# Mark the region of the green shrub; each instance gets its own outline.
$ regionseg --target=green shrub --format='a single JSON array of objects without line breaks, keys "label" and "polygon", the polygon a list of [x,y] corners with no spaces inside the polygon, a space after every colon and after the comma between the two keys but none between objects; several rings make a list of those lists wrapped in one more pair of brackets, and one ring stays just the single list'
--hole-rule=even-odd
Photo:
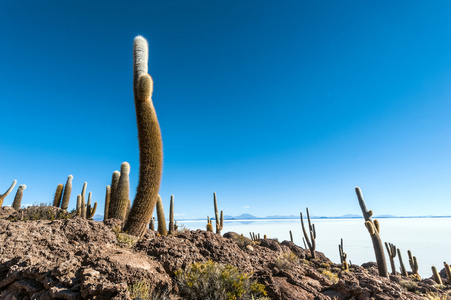
[{"label": "green shrub", "polygon": [[112,229],[116,236],[117,242],[120,244],[125,245],[129,247],[133,247],[136,243],[138,240],[136,237],[129,235],[123,232],[121,232],[121,228],[118,226],[116,226]]},{"label": "green shrub", "polygon": [[338,283],[339,279],[338,275],[328,270],[322,270],[322,272],[320,272],[324,275],[335,284]]},{"label": "green shrub", "polygon": [[194,263],[185,270],[178,270],[175,272],[176,278],[181,294],[185,296],[189,299],[218,300],[236,300],[240,299],[244,300],[257,299],[261,299],[262,296],[266,296],[265,286],[251,280],[252,274],[242,273],[236,268],[230,265],[223,265],[210,260],[205,263]]},{"label": "green shrub", "polygon": [[417,287],[417,283],[415,281],[407,280],[402,280],[399,282],[399,286],[400,285],[408,291],[413,292],[415,291]]},{"label": "green shrub", "polygon": [[48,220],[52,221],[60,219],[70,219],[75,217],[75,211],[68,212],[47,204],[45,203],[41,203],[38,205],[34,204],[34,205],[23,208],[18,211],[18,214],[13,215],[7,220],[14,221],[27,221],[44,220]]},{"label": "green shrub", "polygon": [[285,270],[290,270],[293,268],[293,264],[300,262],[298,256],[291,251],[287,253],[283,253],[276,259],[275,264],[278,269]]},{"label": "green shrub", "polygon": [[127,287],[130,294],[130,298],[132,299],[151,300],[169,300],[171,299],[170,292],[168,291],[159,291],[153,290],[152,292],[150,284],[144,281],[139,281]]}]

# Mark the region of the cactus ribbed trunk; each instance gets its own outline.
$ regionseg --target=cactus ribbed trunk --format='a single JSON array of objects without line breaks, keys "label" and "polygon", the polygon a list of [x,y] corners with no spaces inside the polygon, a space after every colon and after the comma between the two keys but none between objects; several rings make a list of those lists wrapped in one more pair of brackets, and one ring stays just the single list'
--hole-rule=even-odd
[{"label": "cactus ribbed trunk", "polygon": [[169,234],[173,234],[174,232],[174,197],[175,196],[171,195],[170,204],[170,212],[169,229]]},{"label": "cactus ribbed trunk", "polygon": [[398,247],[397,252],[400,264],[400,268],[401,274],[402,276],[406,276],[407,278],[408,274],[406,270],[405,266],[403,262],[400,249]]},{"label": "cactus ribbed trunk", "polygon": [[160,196],[159,195],[157,201],[156,205],[158,222],[158,232],[159,232],[161,236],[166,236],[167,234],[166,224],[165,219],[163,205],[162,201]]},{"label": "cactus ribbed trunk", "polygon": [[108,213],[108,218],[111,218],[111,212],[110,214],[111,209],[114,204],[112,203],[115,203],[116,199],[114,199],[118,185],[120,176],[120,172],[116,170],[116,171],[113,172],[111,184],[110,196],[110,200],[108,208],[109,214]]},{"label": "cactus ribbed trunk", "polygon": [[365,221],[367,227],[371,237],[376,258],[378,269],[379,275],[388,278],[389,276],[387,269],[386,263],[383,246],[379,234],[379,227],[377,222],[373,221],[371,217],[372,215],[372,211],[367,209],[362,193],[359,187],[356,187],[355,190]]},{"label": "cactus ribbed trunk", "polygon": [[138,236],[142,236],[151,218],[157,199],[161,181],[163,161],[163,147],[160,129],[156,113],[151,98],[153,90],[153,83],[152,79],[147,73],[148,49],[147,41],[143,37],[139,36],[134,39],[134,76],[133,80],[134,90],[135,106],[137,121],[139,146],[140,152],[140,162],[139,181],[135,198],[127,221],[124,227],[124,231],[131,235]]},{"label": "cactus ribbed trunk", "polygon": [[130,166],[127,162],[123,162],[121,166],[121,170],[118,184],[112,197],[110,204],[109,214],[109,218],[118,219],[125,222],[129,201],[129,180]]},{"label": "cactus ribbed trunk", "polygon": [[72,182],[73,176],[71,175],[69,175],[65,186],[63,195],[62,200],[61,207],[62,209],[67,211],[67,207],[68,209],[71,194],[72,186]]},{"label": "cactus ribbed trunk", "polygon": [[53,207],[60,207],[62,195],[64,186],[63,184],[59,184],[57,187],[54,197]]},{"label": "cactus ribbed trunk", "polygon": [[20,208],[23,195],[23,191],[26,189],[26,185],[20,185],[16,193],[12,206],[15,210],[19,210]]},{"label": "cactus ribbed trunk", "polygon": [[7,196],[9,195],[16,184],[17,182],[17,180],[14,180],[9,188],[5,193],[0,195],[0,208],[3,204],[3,202],[6,197]]},{"label": "cactus ribbed trunk", "polygon": [[105,201],[104,216],[104,221],[108,219],[109,217],[109,208],[111,196],[111,188],[108,184],[106,187]]}]

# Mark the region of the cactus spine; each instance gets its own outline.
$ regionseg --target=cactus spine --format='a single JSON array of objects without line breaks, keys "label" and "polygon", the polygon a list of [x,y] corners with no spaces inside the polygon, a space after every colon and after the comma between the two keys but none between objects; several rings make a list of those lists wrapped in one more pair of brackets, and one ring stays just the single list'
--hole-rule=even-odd
[{"label": "cactus spine", "polygon": [[173,234],[175,232],[174,225],[174,197],[175,196],[171,195],[170,204],[170,213],[169,230],[169,234]]},{"label": "cactus spine", "polygon": [[342,265],[342,269],[346,271],[348,271],[349,270],[348,265],[346,261],[347,257],[347,254],[344,252],[343,247],[343,240],[341,237],[341,243],[338,245],[339,249],[340,260]]},{"label": "cactus spine", "polygon": [[4,194],[0,194],[0,208],[3,204],[3,202],[5,198],[9,195],[16,184],[17,182],[17,180],[14,180],[11,185],[8,189]]},{"label": "cactus spine", "polygon": [[402,258],[400,249],[398,247],[397,252],[398,256],[400,265],[400,269],[401,273],[402,276],[406,276],[407,278],[408,274],[404,265]]},{"label": "cactus spine", "polygon": [[124,222],[126,218],[129,198],[129,180],[130,166],[127,162],[123,162],[121,166],[121,170],[117,188],[114,189],[114,194],[112,195],[112,199],[110,203],[109,217],[112,218],[119,219]]},{"label": "cactus spine", "polygon": [[445,262],[444,261],[444,266],[447,276],[448,280],[448,284],[450,284],[451,286],[451,269],[449,265]]},{"label": "cactus spine", "polygon": [[105,201],[104,216],[104,220],[106,220],[110,217],[108,217],[109,212],[109,208],[111,196],[111,188],[108,184],[106,187]]},{"label": "cactus spine", "polygon": [[371,217],[374,213],[372,211],[367,209],[362,193],[359,187],[356,187],[355,190],[359,203],[361,209],[365,220],[365,224],[370,234],[372,241],[377,263],[379,275],[385,277],[389,277],[386,264],[383,246],[382,247],[382,242],[379,235],[380,229],[379,222],[376,220],[373,221]]},{"label": "cactus spine", "polygon": [[409,264],[411,268],[413,274],[417,276],[420,280],[421,278],[418,273],[418,268],[419,270],[417,259],[414,255],[413,257],[410,250],[408,250]]},{"label": "cactus spine", "polygon": [[149,74],[147,74],[148,50],[148,45],[146,40],[141,36],[137,36],[134,41],[134,76],[133,80],[139,144],[140,152],[140,173],[136,196],[124,229],[128,234],[136,236],[141,236],[145,231],[146,226],[150,221],[157,199],[161,180],[163,161],[163,149],[160,129],[156,113],[151,98],[153,90],[153,81]]},{"label": "cactus spine", "polygon": [[20,185],[16,193],[12,206],[15,210],[19,210],[20,208],[23,195],[23,191],[26,189],[26,185]]},{"label": "cactus spine", "polygon": [[64,185],[63,184],[59,184],[56,189],[56,193],[55,191],[53,206],[56,207],[60,207],[60,206],[62,195]]},{"label": "cactus spine", "polygon": [[305,239],[304,244],[307,243],[308,247],[310,250],[312,258],[316,257],[315,253],[316,245],[315,239],[316,241],[316,232],[314,224],[311,223],[311,221],[308,208],[306,208],[307,215],[309,228],[310,238],[310,240],[308,236],[304,225],[303,216],[302,212],[300,212],[300,218],[303,232]]},{"label": "cactus spine", "polygon": [[166,236],[167,234],[166,224],[165,219],[163,207],[163,204],[160,196],[159,195],[157,201],[156,205],[158,222],[158,232],[159,232],[161,236]]},{"label": "cactus spine", "polygon": [[92,208],[91,202],[92,192],[89,192],[88,197],[87,208],[86,215],[86,219],[92,219],[95,214],[97,206],[97,202],[95,202],[93,207]]},{"label": "cactus spine", "polygon": [[443,283],[440,275],[437,270],[435,266],[433,266],[431,267],[433,274],[433,278],[436,283],[440,285],[443,285]]},{"label": "cactus spine", "polygon": [[397,255],[396,246],[390,243],[385,242],[385,247],[386,245],[387,252],[389,256],[391,268],[392,270],[392,275],[396,275],[396,271],[394,259],[396,256]]},{"label": "cactus spine", "polygon": [[61,206],[62,209],[67,211],[67,207],[68,209],[71,194],[72,186],[72,182],[73,176],[71,175],[69,175],[67,179],[63,195],[62,199]]}]

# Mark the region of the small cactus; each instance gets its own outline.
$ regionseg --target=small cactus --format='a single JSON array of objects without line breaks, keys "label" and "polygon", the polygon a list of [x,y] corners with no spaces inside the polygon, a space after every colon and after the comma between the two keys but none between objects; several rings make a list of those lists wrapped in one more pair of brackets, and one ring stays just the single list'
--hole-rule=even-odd
[{"label": "small cactus", "polygon": [[97,206],[97,202],[95,202],[93,207],[91,206],[91,202],[92,192],[89,192],[88,197],[87,208],[86,215],[86,219],[88,219],[88,220],[93,218],[95,214]]},{"label": "small cactus", "polygon": [[78,194],[77,197],[76,213],[76,214],[78,217],[82,217],[81,206],[82,201],[81,200],[82,198],[80,194]]},{"label": "small cactus", "polygon": [[163,204],[160,196],[159,195],[157,201],[156,205],[158,222],[158,231],[161,235],[162,236],[166,236],[167,234],[166,224],[165,219],[163,207]]},{"label": "small cactus", "polygon": [[372,240],[374,252],[375,252],[376,260],[378,268],[379,275],[388,278],[389,276],[387,269],[385,258],[384,251],[381,240],[379,234],[380,230],[380,226],[378,221],[372,219],[373,212],[367,209],[362,193],[359,187],[356,187],[355,190],[359,203],[361,209],[365,220],[365,225],[369,232]]},{"label": "small cactus", "polygon": [[389,254],[390,263],[392,271],[392,275],[396,275],[396,269],[394,259],[396,256],[397,255],[396,246],[390,243],[385,242],[385,245],[387,250],[388,256]]},{"label": "small cactus", "polygon": [[62,198],[61,207],[63,210],[67,211],[67,207],[68,209],[71,194],[72,186],[72,182],[73,176],[71,175],[69,175],[67,179],[63,194]]},{"label": "small cactus", "polygon": [[4,194],[0,194],[0,208],[3,204],[3,202],[6,197],[7,196],[8,196],[16,184],[17,182],[17,180],[14,180],[11,185],[8,189]]},{"label": "small cactus", "polygon": [[442,285],[443,285],[443,283],[440,275],[437,270],[435,266],[432,266],[431,269],[432,269],[433,277],[434,280],[437,284]]},{"label": "small cactus", "polygon": [[206,230],[209,232],[213,232],[213,227],[210,219],[207,215],[207,223]]},{"label": "small cactus", "polygon": [[152,218],[149,223],[149,229],[153,231],[155,231],[155,217],[152,217]]},{"label": "small cactus", "polygon": [[62,195],[64,186],[63,184],[59,184],[57,187],[54,197],[53,207],[60,207]]},{"label": "small cactus", "polygon": [[174,234],[175,230],[174,225],[174,197],[175,196],[171,195],[170,204],[170,212],[169,229],[169,234]]},{"label": "small cactus", "polygon": [[401,274],[402,276],[406,276],[407,278],[408,274],[404,265],[402,258],[400,249],[398,247],[397,252],[400,264],[400,268]]},{"label": "small cactus", "polygon": [[451,286],[451,269],[449,265],[445,262],[444,261],[444,266],[447,276],[448,280],[448,284],[450,284]]},{"label": "small cactus", "polygon": [[137,120],[140,155],[139,181],[135,198],[128,218],[123,230],[131,235],[140,237],[144,234],[146,227],[150,220],[158,197],[162,173],[163,163],[163,147],[160,128],[155,110],[151,98],[153,90],[153,83],[152,79],[148,73],[148,42],[141,36],[137,36],[134,40],[134,73],[133,80],[135,107]]},{"label": "small cactus", "polygon": [[300,217],[303,233],[305,238],[304,243],[306,242],[311,253],[312,258],[314,259],[316,257],[315,253],[316,245],[315,239],[316,241],[316,232],[314,224],[311,223],[311,221],[308,208],[306,208],[307,215],[309,228],[310,238],[310,240],[304,225],[303,216],[302,212],[300,212]]},{"label": "small cactus", "polygon": [[418,276],[418,278],[421,278],[418,273],[418,268],[419,270],[417,259],[414,255],[413,257],[410,250],[408,250],[409,264],[411,268],[413,274]]},{"label": "small cactus", "polygon": [[110,218],[108,216],[109,214],[109,208],[111,196],[111,189],[110,185],[107,185],[106,188],[105,200],[104,217],[104,221]]},{"label": "small cactus", "polygon": [[347,257],[347,254],[344,252],[343,247],[343,240],[341,237],[341,241],[339,245],[338,244],[339,250],[340,260],[342,265],[342,269],[346,271],[348,271],[349,270],[348,265],[346,261]]},{"label": "small cactus", "polygon": [[110,201],[109,217],[111,218],[118,219],[122,221],[126,221],[127,210],[129,202],[129,180],[130,166],[127,162],[123,162],[121,166],[121,170],[119,180],[117,187],[114,189],[114,193]]},{"label": "small cactus", "polygon": [[85,195],[87,186],[87,182],[84,182],[81,194],[81,216],[82,218],[86,218],[86,200]]},{"label": "small cactus", "polygon": [[290,236],[290,241],[293,242],[293,237],[291,229],[289,232]]},{"label": "small cactus", "polygon": [[20,185],[16,193],[12,206],[15,210],[19,210],[20,208],[23,195],[23,191],[26,189],[26,185]]}]

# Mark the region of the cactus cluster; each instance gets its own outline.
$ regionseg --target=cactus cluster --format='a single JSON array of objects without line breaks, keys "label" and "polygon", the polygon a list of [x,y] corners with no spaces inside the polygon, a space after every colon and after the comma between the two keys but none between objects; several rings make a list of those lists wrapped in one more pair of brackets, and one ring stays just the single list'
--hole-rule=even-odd
[{"label": "cactus cluster", "polygon": [[392,271],[392,275],[396,275],[396,269],[394,260],[395,256],[396,258],[397,252],[396,246],[391,243],[384,242],[387,250],[388,256],[389,254],[390,263]]},{"label": "cactus cluster", "polygon": [[221,230],[223,229],[224,218],[223,216],[223,212],[221,209],[220,216],[219,218],[217,203],[217,199],[215,191],[213,194],[214,202],[215,217],[216,225],[216,232],[217,234],[221,234]]},{"label": "cactus cluster", "polygon": [[418,278],[419,279],[421,279],[420,275],[418,273],[418,268],[419,270],[417,258],[414,256],[412,254],[410,250],[408,250],[409,264],[411,268],[412,272],[412,274]]},{"label": "cactus cluster", "polygon": [[346,261],[347,257],[347,255],[344,251],[343,246],[343,240],[341,237],[341,241],[339,245],[338,244],[339,250],[340,259],[342,267],[343,270],[348,271],[349,269],[348,265]]},{"label": "cactus cluster", "polygon": [[207,218],[207,222],[206,231],[209,232],[213,232],[213,226],[210,218],[209,217],[208,215]]},{"label": "cactus cluster", "polygon": [[94,206],[92,206],[92,202],[91,200],[92,196],[92,192],[88,192],[88,199],[86,204],[85,195],[87,186],[87,182],[84,182],[82,189],[81,194],[77,195],[77,199],[76,212],[77,216],[88,219],[92,219],[94,217],[97,207],[97,202],[94,203]]},{"label": "cactus cluster", "polygon": [[311,221],[308,208],[306,208],[308,223],[309,228],[310,240],[305,227],[304,224],[303,215],[301,211],[300,214],[300,219],[303,232],[304,236],[303,240],[305,248],[306,248],[310,249],[311,255],[313,259],[317,256],[315,255],[316,243],[316,230],[314,224],[311,223]]}]

